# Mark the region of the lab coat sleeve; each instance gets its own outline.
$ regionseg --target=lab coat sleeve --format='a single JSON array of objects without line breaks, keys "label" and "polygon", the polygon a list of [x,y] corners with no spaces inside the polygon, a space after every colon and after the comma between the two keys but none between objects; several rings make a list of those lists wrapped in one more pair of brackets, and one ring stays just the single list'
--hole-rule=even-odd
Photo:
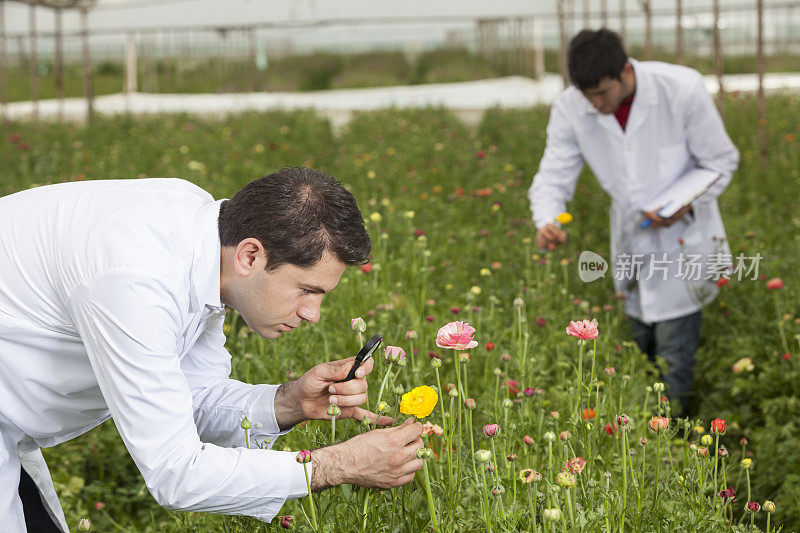
[{"label": "lab coat sleeve", "polygon": [[566,210],[566,203],[573,197],[577,181],[584,163],[581,151],[568,118],[564,98],[559,98],[552,107],[548,125],[546,146],[538,171],[528,192],[535,227],[540,228],[554,221],[557,216]]},{"label": "lab coat sleeve", "polygon": [[203,332],[181,361],[181,368],[187,380],[193,397],[194,417],[200,437],[204,441],[227,447],[241,446],[245,444],[245,435],[240,425],[243,418],[248,418],[252,425],[250,433],[251,442],[265,442],[267,448],[271,448],[278,436],[286,434],[291,428],[281,431],[278,425],[274,408],[274,399],[279,385],[253,385],[230,379],[231,367],[231,357],[225,347],[225,338],[222,328],[225,315],[221,313],[209,318]]},{"label": "lab coat sleeve", "polygon": [[731,181],[732,174],[738,166],[739,160],[739,153],[727,134],[723,123],[711,96],[705,88],[702,77],[698,75],[687,94],[682,106],[685,111],[685,127],[687,139],[687,148],[699,166],[718,171],[723,175],[710,188],[694,201],[699,203],[712,201],[719,197]]},{"label": "lab coat sleeve", "polygon": [[201,441],[193,418],[192,394],[176,353],[182,339],[179,326],[182,322],[178,297],[169,288],[181,285],[168,274],[137,272],[119,269],[97,275],[76,289],[69,297],[68,308],[85,347],[99,386],[123,441],[157,502],[168,509],[248,515],[268,522],[274,517],[287,498],[303,497],[307,492],[303,467],[295,461],[293,452],[239,448],[225,448]]}]

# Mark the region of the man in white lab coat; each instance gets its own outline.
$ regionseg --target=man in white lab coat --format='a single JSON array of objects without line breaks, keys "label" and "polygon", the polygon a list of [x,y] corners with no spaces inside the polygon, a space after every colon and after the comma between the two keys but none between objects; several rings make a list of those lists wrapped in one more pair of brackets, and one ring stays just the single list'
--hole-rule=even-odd
[{"label": "man in white lab coat", "polygon": [[[625,310],[630,319],[633,337],[644,353],[665,358],[669,368],[663,377],[671,397],[680,400],[684,414],[693,384],[694,357],[699,341],[702,306],[716,296],[716,281],[731,262],[725,232],[716,199],[727,186],[738,163],[738,152],[729,138],[700,74],[691,68],[657,62],[639,62],[628,58],[618,35],[604,28],[597,31],[583,30],[571,41],[568,56],[569,70],[573,85],[563,91],[551,108],[545,152],[528,193],[537,230],[536,241],[541,249],[554,249],[567,239],[556,219],[572,198],[583,163],[588,164],[603,189],[611,196],[611,265],[616,289],[626,297]],[[700,196],[666,220],[645,209],[651,198],[696,166],[719,172],[720,178]]]},{"label": "man in white lab coat", "polygon": [[[340,383],[352,366],[352,358],[316,365],[298,379],[279,385],[252,385],[230,379],[231,364],[222,329],[226,305],[238,311],[249,327],[264,338],[273,339],[305,322],[317,323],[323,296],[335,287],[347,265],[361,265],[370,254],[370,243],[353,196],[329,175],[309,169],[287,168],[247,184],[229,200],[216,201],[199,187],[179,179],[118,180],[68,183],[36,188],[0,198],[0,454],[0,528],[4,532],[69,531],[39,448],[53,446],[84,433],[111,417],[155,500],[165,508],[247,515],[270,521],[287,499],[307,495],[304,471],[292,452],[245,448],[241,423],[245,417],[252,422],[251,440],[274,440],[305,419],[330,419],[325,410],[332,402],[340,405],[342,417],[377,417],[359,407],[367,399],[365,375],[373,369],[371,359],[359,369],[356,380]],[[312,491],[346,483],[385,488],[407,484],[422,465],[414,454],[421,445],[421,425],[412,421],[397,427],[371,431],[342,443],[314,451],[311,467]],[[392,420],[383,416],[376,421],[384,426]]]}]

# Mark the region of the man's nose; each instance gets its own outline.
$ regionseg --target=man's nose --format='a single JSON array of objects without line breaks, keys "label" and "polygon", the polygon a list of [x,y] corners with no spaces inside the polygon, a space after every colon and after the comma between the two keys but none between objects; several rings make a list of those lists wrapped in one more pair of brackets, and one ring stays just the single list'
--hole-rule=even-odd
[{"label": "man's nose", "polygon": [[300,307],[298,309],[297,313],[300,318],[313,324],[317,323],[319,321],[320,317],[321,297],[304,300]]}]

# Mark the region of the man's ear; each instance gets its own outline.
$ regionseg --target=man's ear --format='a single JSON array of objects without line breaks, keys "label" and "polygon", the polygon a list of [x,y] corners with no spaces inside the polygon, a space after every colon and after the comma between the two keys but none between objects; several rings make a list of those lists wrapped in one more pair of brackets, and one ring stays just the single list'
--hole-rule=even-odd
[{"label": "man's ear", "polygon": [[256,268],[264,268],[266,265],[266,254],[262,245],[258,239],[252,238],[246,238],[237,244],[234,256],[234,267],[237,274],[246,276]]}]

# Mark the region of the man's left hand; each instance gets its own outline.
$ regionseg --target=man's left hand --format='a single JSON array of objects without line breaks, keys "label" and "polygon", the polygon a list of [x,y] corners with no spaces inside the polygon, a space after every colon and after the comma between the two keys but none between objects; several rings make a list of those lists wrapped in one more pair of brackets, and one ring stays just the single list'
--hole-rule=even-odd
[{"label": "man's left hand", "polygon": [[692,211],[692,207],[691,204],[682,208],[669,218],[665,219],[657,215],[657,210],[651,212],[643,211],[644,216],[650,220],[652,226],[659,227],[668,227],[672,225],[688,213]]},{"label": "man's left hand", "polygon": [[341,409],[341,413],[337,418],[353,418],[359,421],[368,416],[376,425],[391,425],[392,417],[380,416],[359,407],[367,401],[367,382],[365,378],[372,370],[374,362],[371,357],[360,366],[356,373],[356,378],[346,382],[337,382],[346,378],[353,364],[355,357],[350,357],[346,359],[318,364],[302,375],[299,379],[284,383],[278,390],[274,399],[276,417],[279,427],[283,430],[296,424],[303,420],[330,420],[327,410],[330,404],[335,404]]}]

